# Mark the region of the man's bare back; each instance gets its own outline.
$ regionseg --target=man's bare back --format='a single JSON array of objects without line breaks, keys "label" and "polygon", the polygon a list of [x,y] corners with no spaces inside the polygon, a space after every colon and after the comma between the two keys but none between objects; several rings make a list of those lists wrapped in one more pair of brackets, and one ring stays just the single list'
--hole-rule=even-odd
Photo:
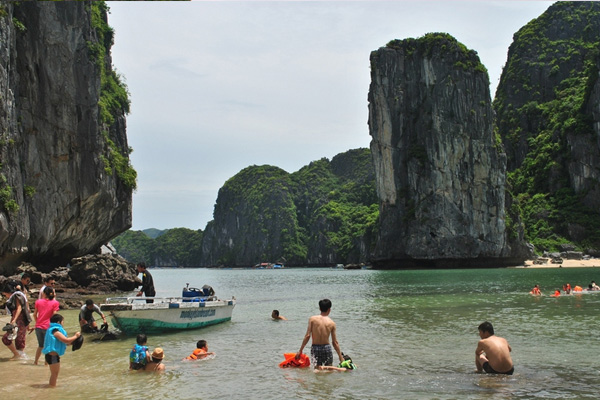
[{"label": "man's bare back", "polygon": [[[334,322],[329,316],[331,309],[331,301],[327,299],[323,299],[319,303],[321,314],[309,317],[308,327],[299,351],[296,355],[297,360],[302,353],[305,346],[312,337],[311,356],[315,356],[318,362],[325,360],[323,365],[331,365],[332,357],[331,346],[335,350],[339,357],[340,363],[344,361],[336,336],[336,326]],[[329,347],[329,338],[331,335],[331,345]]]},{"label": "man's bare back", "polygon": [[478,372],[482,372],[484,370],[489,373],[493,373],[512,374],[514,368],[510,353],[512,350],[506,339],[493,335],[493,327],[488,323],[491,328],[491,334],[489,328],[479,329],[479,334],[481,339],[478,343],[476,350],[476,364]]},{"label": "man's bare back", "polygon": [[309,334],[309,330],[312,337],[312,345],[322,345],[329,344],[329,337],[333,331],[334,333],[336,327],[334,321],[329,317],[320,315],[316,315],[309,318],[309,325],[308,329],[307,334]]}]

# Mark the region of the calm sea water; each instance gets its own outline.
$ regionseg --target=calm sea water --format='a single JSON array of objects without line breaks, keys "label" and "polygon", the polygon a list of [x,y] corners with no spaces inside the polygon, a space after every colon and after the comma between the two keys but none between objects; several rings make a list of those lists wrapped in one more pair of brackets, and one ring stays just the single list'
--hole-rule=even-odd
[{"label": "calm sea water", "polygon": [[[600,268],[537,269],[394,271],[311,269],[257,270],[152,269],[158,296],[179,295],[186,282],[195,288],[210,283],[220,297],[236,296],[238,302],[231,322],[198,330],[151,336],[148,345],[165,349],[167,372],[161,375],[128,372],[128,353],[136,338],[131,337],[109,342],[86,342],[80,351],[68,351],[62,359],[57,389],[47,389],[48,367],[8,361],[9,351],[2,346],[0,357],[3,379],[2,397],[8,399],[41,396],[45,399],[278,399],[285,398],[308,399],[568,399],[599,398],[598,316],[600,293],[552,298],[546,295],[566,282],[586,287],[591,280],[600,281]],[[349,372],[315,373],[310,369],[279,369],[284,352],[297,352],[306,329],[308,316],[318,314],[318,299],[329,297],[333,303],[331,316],[337,324],[339,341],[343,351],[352,356],[359,369]],[[474,350],[478,340],[477,326],[485,320],[492,322],[498,335],[506,338],[512,346],[516,372],[511,377],[474,374]],[[200,339],[206,339],[216,358],[193,362],[182,362]],[[65,311],[67,331],[71,334],[77,330],[77,311]],[[31,359],[36,347],[34,335],[29,335],[26,352]],[[534,297],[527,294],[534,284],[539,284],[546,296]],[[271,321],[270,313],[277,308],[289,321]]]}]

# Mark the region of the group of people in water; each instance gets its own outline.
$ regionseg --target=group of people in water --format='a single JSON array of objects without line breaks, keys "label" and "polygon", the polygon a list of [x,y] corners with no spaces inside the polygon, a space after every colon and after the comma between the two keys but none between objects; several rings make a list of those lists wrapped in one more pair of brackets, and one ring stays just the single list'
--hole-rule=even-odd
[{"label": "group of people in water", "polygon": [[[150,353],[147,343],[147,336],[144,334],[137,334],[136,343],[130,351],[129,360],[129,369],[132,370],[154,372],[161,372],[165,371],[165,365],[163,364],[164,356],[164,349],[157,347]],[[196,349],[188,356],[182,360],[186,361],[200,360],[212,355],[216,353],[208,351],[208,345],[206,340],[199,340],[196,344]]]},{"label": "group of people in water", "polygon": [[[35,303],[34,318],[35,328],[28,328],[31,320],[26,292],[18,283],[14,286],[5,285],[1,293],[7,298],[6,307],[11,317],[10,322],[4,329],[6,332],[1,341],[12,351],[14,356],[11,360],[24,358],[25,336],[26,332],[35,330],[38,341],[38,346],[34,363],[37,364],[42,353],[51,373],[49,384],[52,387],[56,386],[60,365],[60,357],[64,355],[67,345],[73,345],[74,351],[82,346],[83,338],[80,331],[69,337],[63,326],[64,318],[57,312],[59,308],[55,296],[54,279],[48,279],[40,291],[39,299]],[[316,371],[349,371],[357,368],[350,357],[342,353],[336,334],[336,324],[329,316],[332,305],[330,299],[321,299],[318,304],[320,313],[309,318],[307,329],[299,349],[290,360],[299,360],[306,357],[303,353],[305,347],[311,339],[310,358]],[[478,372],[505,374],[512,375],[514,368],[510,355],[511,347],[505,339],[494,335],[494,329],[491,323],[485,322],[479,326],[480,340],[476,349],[476,367]],[[163,348],[157,347],[150,353],[146,334],[139,334],[129,356],[129,370],[159,372],[165,371]],[[79,321],[82,332],[95,332],[99,329],[92,315],[98,313],[104,322],[103,327],[109,326],[105,316],[90,298],[80,309]],[[208,351],[207,340],[198,340],[195,351],[183,360],[199,360],[215,354]],[[272,320],[288,320],[274,309],[271,315]],[[337,354],[339,361],[338,366],[333,365],[333,350]],[[538,284],[531,293],[541,295]],[[600,290],[593,281],[589,290]],[[144,273],[145,268],[138,272]],[[21,282],[25,285],[30,282]]]},{"label": "group of people in water", "polygon": [[[328,299],[321,299],[319,303],[320,314],[309,317],[308,327],[300,347],[294,358],[288,358],[279,366],[305,366],[302,361],[305,357],[303,351],[308,342],[312,339],[310,354],[315,370],[328,371],[347,371],[357,369],[351,358],[342,352],[337,339],[335,322],[329,316],[331,310],[332,302]],[[477,372],[512,375],[514,371],[514,366],[510,354],[512,350],[507,340],[495,335],[492,324],[486,321],[479,325],[478,329],[480,338],[475,351],[476,357],[475,361]],[[333,349],[337,354],[340,363],[337,367],[333,366]],[[271,317],[275,320],[282,319],[278,311],[274,310]]]},{"label": "group of people in water", "polygon": [[[562,295],[560,294],[567,295],[571,295],[577,293],[585,292],[590,291],[600,291],[600,287],[594,282],[596,281],[591,281],[587,288],[585,289],[578,285],[571,287],[570,283],[567,283],[562,286],[562,292],[561,289],[556,289],[553,294],[549,295],[552,297],[558,297]],[[529,293],[533,295],[540,296],[542,295],[541,290],[537,284],[536,284]]]}]

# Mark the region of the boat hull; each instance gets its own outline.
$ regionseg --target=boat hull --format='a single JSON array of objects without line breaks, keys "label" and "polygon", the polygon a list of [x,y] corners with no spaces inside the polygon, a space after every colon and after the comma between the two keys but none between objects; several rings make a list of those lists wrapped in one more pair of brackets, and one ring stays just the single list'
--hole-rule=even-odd
[{"label": "boat hull", "polygon": [[221,300],[202,302],[186,302],[180,301],[147,303],[125,303],[101,304],[100,309],[109,315],[114,325],[124,333],[128,335],[134,335],[140,333],[152,334],[175,330],[195,329],[230,321],[235,304],[235,300]]}]

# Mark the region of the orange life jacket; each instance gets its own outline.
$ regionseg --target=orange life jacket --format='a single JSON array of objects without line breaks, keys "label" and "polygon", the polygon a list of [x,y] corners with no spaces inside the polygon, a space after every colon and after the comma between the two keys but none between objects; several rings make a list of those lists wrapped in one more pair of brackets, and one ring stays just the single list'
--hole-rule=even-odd
[{"label": "orange life jacket", "polygon": [[279,364],[279,367],[284,368],[292,367],[303,368],[310,366],[310,358],[306,354],[302,353],[299,359],[295,359],[296,353],[284,353],[285,360]]},{"label": "orange life jacket", "polygon": [[206,351],[203,349],[197,349],[199,348],[195,349],[191,355],[186,358],[186,359],[191,360],[195,360],[199,358],[202,358],[200,357],[202,354],[206,354]]}]

